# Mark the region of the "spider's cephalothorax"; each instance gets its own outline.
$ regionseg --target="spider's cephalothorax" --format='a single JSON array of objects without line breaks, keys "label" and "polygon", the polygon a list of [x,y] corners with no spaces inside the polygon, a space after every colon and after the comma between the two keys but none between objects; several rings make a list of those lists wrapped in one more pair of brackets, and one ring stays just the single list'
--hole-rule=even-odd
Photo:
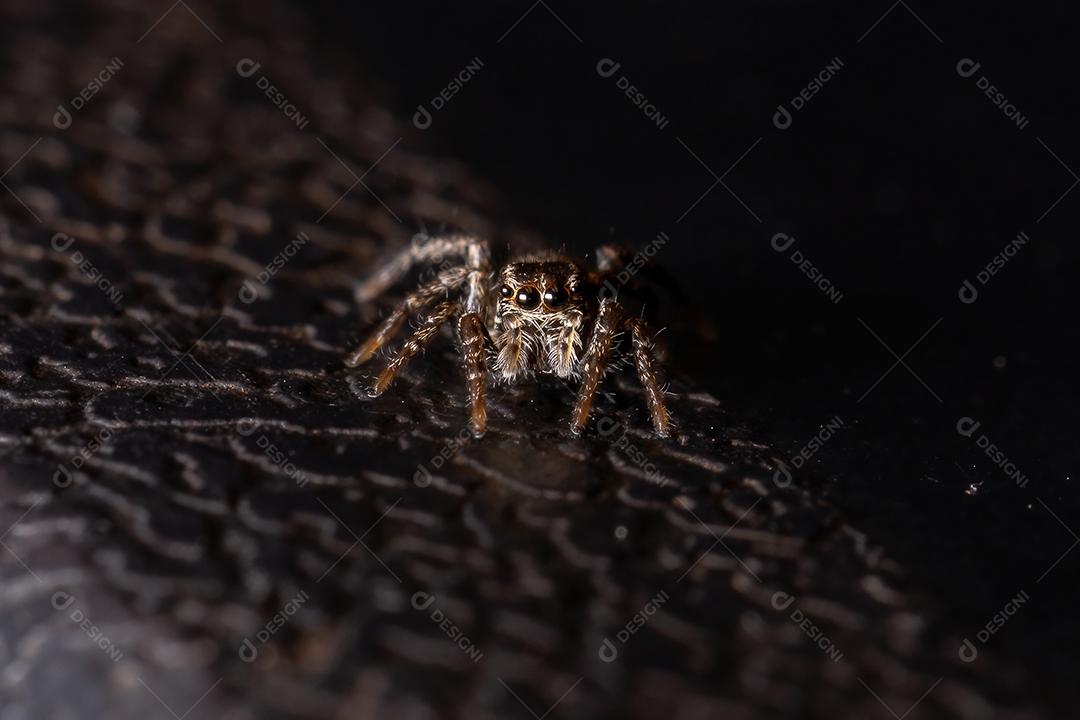
[{"label": "spider's cephalothorax", "polygon": [[670,434],[671,424],[656,371],[651,335],[641,319],[628,315],[613,297],[598,297],[606,277],[617,270],[614,253],[609,249],[597,254],[601,265],[597,272],[586,273],[570,259],[551,254],[530,256],[508,264],[493,278],[488,244],[472,236],[454,235],[415,242],[358,287],[357,296],[361,302],[373,299],[403,277],[414,265],[447,258],[461,258],[461,265],[444,263],[434,279],[412,292],[389,314],[378,329],[345,360],[349,367],[364,363],[391,339],[412,314],[422,314],[420,325],[370,386],[373,397],[383,393],[406,362],[419,352],[445,323],[456,317],[470,405],[470,427],[475,435],[482,435],[487,423],[485,395],[487,373],[508,383],[540,373],[581,381],[571,420],[571,431],[578,435],[585,427],[599,385],[621,333],[629,331],[632,357],[645,393],[654,430],[663,438]]},{"label": "spider's cephalothorax", "polygon": [[564,378],[576,378],[581,354],[583,326],[590,307],[582,295],[582,274],[577,265],[567,260],[553,257],[533,257],[509,264],[499,273],[498,296],[494,317],[492,337],[498,352],[495,361],[495,373],[510,382],[532,372],[549,373]]}]

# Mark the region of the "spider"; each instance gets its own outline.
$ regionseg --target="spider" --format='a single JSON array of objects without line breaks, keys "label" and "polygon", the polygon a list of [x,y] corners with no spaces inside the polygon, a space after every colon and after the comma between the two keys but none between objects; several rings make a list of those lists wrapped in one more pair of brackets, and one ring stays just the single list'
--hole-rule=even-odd
[{"label": "spider", "polygon": [[499,381],[512,383],[541,374],[580,382],[570,421],[571,434],[580,435],[586,425],[600,383],[624,331],[629,331],[633,360],[644,391],[653,428],[660,437],[669,437],[673,427],[658,377],[652,337],[643,320],[628,315],[621,304],[602,290],[615,288],[607,279],[619,269],[619,251],[606,245],[597,252],[597,271],[585,272],[575,261],[552,252],[519,257],[492,275],[489,244],[473,235],[456,234],[432,238],[422,235],[358,286],[356,296],[361,303],[374,300],[405,276],[417,264],[434,264],[444,258],[460,258],[460,265],[444,261],[432,280],[423,284],[397,305],[367,340],[345,359],[349,368],[363,364],[392,339],[412,314],[421,314],[419,326],[378,375],[367,392],[374,398],[385,392],[401,369],[451,320],[456,319],[469,402],[469,426],[473,436],[482,437],[487,427],[486,377],[489,372]]}]

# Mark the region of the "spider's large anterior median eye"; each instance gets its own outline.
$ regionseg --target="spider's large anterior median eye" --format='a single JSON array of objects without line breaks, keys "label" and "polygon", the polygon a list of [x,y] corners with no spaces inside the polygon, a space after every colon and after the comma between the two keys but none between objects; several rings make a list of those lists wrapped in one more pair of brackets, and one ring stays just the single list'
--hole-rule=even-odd
[{"label": "spider's large anterior median eye", "polygon": [[563,306],[567,301],[569,296],[566,290],[560,287],[555,287],[545,291],[543,298],[546,305],[551,308],[558,308]]},{"label": "spider's large anterior median eye", "polygon": [[516,304],[523,309],[530,310],[539,306],[541,298],[539,291],[535,288],[530,286],[526,286],[519,289],[516,296]]}]

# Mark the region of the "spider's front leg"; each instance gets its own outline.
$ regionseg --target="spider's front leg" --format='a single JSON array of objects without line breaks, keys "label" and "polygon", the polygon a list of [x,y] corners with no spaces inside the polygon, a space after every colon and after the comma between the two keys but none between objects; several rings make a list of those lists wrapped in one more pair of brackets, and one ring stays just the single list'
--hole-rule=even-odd
[{"label": "spider's front leg", "polygon": [[485,374],[487,370],[486,355],[487,332],[480,317],[476,312],[469,312],[462,315],[458,323],[462,357],[466,378],[466,384],[469,401],[469,425],[474,437],[480,437],[485,433],[487,423],[486,390]]},{"label": "spider's front leg", "polygon": [[652,337],[645,322],[638,318],[629,318],[625,324],[630,328],[635,365],[639,379],[644,389],[652,423],[655,431],[661,437],[669,436],[671,429],[671,420],[663,399],[663,389],[659,380]]},{"label": "spider's front leg", "polygon": [[387,389],[402,367],[428,343],[443,325],[459,312],[463,312],[458,323],[470,402],[470,425],[475,435],[482,435],[486,428],[485,380],[485,343],[490,343],[482,318],[488,306],[488,286],[490,279],[490,251],[486,242],[472,235],[451,235],[413,244],[400,252],[357,288],[356,295],[360,301],[371,300],[402,278],[417,263],[435,261],[444,256],[460,256],[464,266],[446,269],[433,281],[413,292],[393,310],[371,337],[350,354],[346,361],[349,366],[356,366],[370,359],[378,349],[391,339],[411,313],[426,308],[441,295],[449,296],[452,291],[463,289],[464,296],[460,302],[448,300],[437,305],[389,363],[370,388],[371,396],[381,395]]},{"label": "spider's front leg", "polygon": [[489,305],[490,279],[490,251],[486,243],[474,241],[465,248],[465,259],[468,270],[465,285],[464,313],[459,319],[458,328],[470,407],[469,414],[469,425],[474,436],[481,437],[486,430],[487,419],[486,396],[486,349],[490,341],[483,319]]},{"label": "spider's front leg", "polygon": [[623,310],[617,301],[606,297],[601,302],[596,321],[582,360],[582,379],[572,415],[571,424],[571,432],[576,435],[580,434],[586,425],[599,384],[606,370],[612,345],[622,322]]},{"label": "spider's front leg", "polygon": [[355,367],[366,362],[384,345],[394,337],[410,314],[424,309],[440,296],[446,296],[461,286],[469,278],[469,270],[463,266],[441,272],[435,280],[411,293],[396,307],[389,314],[375,332],[345,359],[345,364],[350,367]]},{"label": "spider's front leg", "polygon": [[655,432],[661,437],[669,437],[671,430],[670,416],[663,401],[661,386],[658,379],[652,342],[644,322],[636,318],[624,319],[624,310],[618,302],[606,297],[601,303],[595,326],[583,359],[582,381],[572,416],[571,431],[579,435],[586,425],[598,387],[606,369],[614,339],[623,328],[631,330],[634,360],[639,378],[644,388],[651,419]]},{"label": "spider's front leg", "polygon": [[379,396],[386,390],[403,366],[425,346],[445,323],[461,308],[460,302],[452,301],[446,301],[436,306],[388,364],[371,387],[368,393],[373,397]]},{"label": "spider's front leg", "polygon": [[473,266],[479,263],[485,263],[489,254],[486,242],[474,236],[461,234],[440,237],[428,238],[423,241],[415,241],[399,252],[356,288],[355,294],[358,302],[367,302],[373,300],[403,278],[415,265],[428,263],[451,256],[463,258],[466,265]]}]

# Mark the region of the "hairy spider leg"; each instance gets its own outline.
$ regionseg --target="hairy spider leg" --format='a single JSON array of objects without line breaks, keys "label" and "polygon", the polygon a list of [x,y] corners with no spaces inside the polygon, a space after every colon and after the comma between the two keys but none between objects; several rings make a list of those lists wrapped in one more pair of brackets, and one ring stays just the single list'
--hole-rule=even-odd
[{"label": "hairy spider leg", "polygon": [[636,252],[620,244],[607,243],[595,249],[595,270],[587,273],[588,282],[600,289],[601,296],[618,297],[619,290],[626,288],[647,304],[659,301],[660,297],[656,290],[663,291],[671,301],[682,308],[682,312],[687,324],[707,338],[716,333],[711,323],[696,303],[690,302],[678,279],[649,256],[645,250]]},{"label": "hairy spider leg", "polygon": [[614,340],[623,329],[631,330],[633,356],[638,377],[645,391],[648,408],[654,429],[660,437],[669,437],[671,430],[671,420],[663,399],[663,391],[659,380],[651,336],[645,323],[637,318],[624,318],[624,311],[617,301],[606,297],[601,303],[595,325],[583,360],[582,381],[574,408],[571,424],[571,432],[579,435],[586,425],[599,384],[605,372]]},{"label": "hairy spider leg", "polygon": [[423,348],[449,319],[462,308],[458,301],[446,301],[435,306],[430,313],[388,364],[371,387],[369,393],[373,398],[382,395],[404,365]]},{"label": "hairy spider leg", "polygon": [[491,279],[490,274],[490,250],[487,243],[468,235],[464,254],[468,274],[464,304],[464,312],[480,315],[488,308]]},{"label": "hairy spider leg", "polygon": [[572,414],[570,430],[574,435],[580,434],[587,422],[599,383],[606,370],[612,345],[622,325],[623,310],[616,300],[605,298],[601,302],[595,323],[582,362],[582,380]]},{"label": "hairy spider leg", "polygon": [[459,318],[458,327],[469,402],[469,425],[474,436],[478,437],[484,434],[487,424],[486,389],[486,376],[487,368],[485,342],[487,335],[483,322],[476,312],[466,312]]},{"label": "hairy spider leg", "polygon": [[663,399],[663,390],[659,381],[652,337],[645,322],[638,318],[629,318],[625,324],[631,331],[633,356],[639,380],[644,389],[651,419],[655,432],[661,437],[669,437],[671,421]]},{"label": "hairy spider leg", "polygon": [[441,272],[436,279],[412,292],[395,308],[390,313],[373,333],[345,359],[345,364],[350,367],[355,367],[368,361],[378,350],[395,336],[405,321],[411,314],[423,310],[440,296],[447,296],[462,285],[469,278],[469,270],[465,267],[457,267]]},{"label": "hairy spider leg", "polygon": [[[607,243],[596,248],[594,261],[596,270],[588,274],[589,283],[605,288],[607,294],[615,296],[622,287],[626,286],[638,293],[646,292],[648,301],[656,299],[656,293],[646,286],[652,286],[662,290],[681,305],[685,304],[686,296],[676,278],[653,260],[645,251],[634,251],[624,245],[613,243]],[[691,306],[688,310],[693,316],[701,315]]]},{"label": "hairy spider leg", "polygon": [[487,424],[486,387],[487,360],[486,348],[491,342],[483,319],[489,310],[491,285],[490,250],[488,244],[475,239],[466,248],[465,257],[468,270],[464,303],[464,312],[458,322],[458,331],[465,374],[469,406],[469,423],[472,432],[477,438],[485,433]]},{"label": "hairy spider leg", "polygon": [[[378,297],[390,287],[399,281],[417,264],[429,263],[441,258],[460,257],[471,270],[479,263],[473,261],[488,257],[489,253],[486,242],[474,236],[462,234],[456,234],[412,243],[379,268],[372,276],[360,283],[355,292],[357,302],[368,302]],[[470,296],[472,293],[472,284],[470,280]]]}]

